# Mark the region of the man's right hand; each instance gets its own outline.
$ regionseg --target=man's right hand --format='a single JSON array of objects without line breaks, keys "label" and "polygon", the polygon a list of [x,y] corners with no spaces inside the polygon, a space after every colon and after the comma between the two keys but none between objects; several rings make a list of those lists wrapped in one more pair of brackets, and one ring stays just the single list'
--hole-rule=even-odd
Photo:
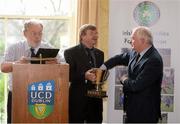
[{"label": "man's right hand", "polygon": [[91,69],[85,72],[85,79],[88,80],[92,81],[92,82],[96,81],[96,77],[94,69]]},{"label": "man's right hand", "polygon": [[25,64],[29,63],[29,59],[28,61],[25,56],[22,56],[19,61],[14,62],[17,63]]}]

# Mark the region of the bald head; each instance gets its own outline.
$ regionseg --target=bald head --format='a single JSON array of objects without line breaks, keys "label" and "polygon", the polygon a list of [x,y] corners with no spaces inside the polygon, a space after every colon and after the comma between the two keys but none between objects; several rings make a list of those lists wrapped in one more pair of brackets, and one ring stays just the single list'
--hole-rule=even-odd
[{"label": "bald head", "polygon": [[32,25],[40,25],[43,29],[43,25],[41,21],[39,20],[33,19],[32,19],[25,21],[24,26],[24,27],[23,31],[27,31]]}]

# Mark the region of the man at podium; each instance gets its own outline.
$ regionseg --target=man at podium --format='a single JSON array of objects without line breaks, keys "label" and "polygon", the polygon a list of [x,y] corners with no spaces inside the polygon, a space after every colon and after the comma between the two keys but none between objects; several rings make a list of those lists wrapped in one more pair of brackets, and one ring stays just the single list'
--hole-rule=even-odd
[{"label": "man at podium", "polygon": [[98,35],[97,30],[95,25],[88,24],[84,24],[86,25],[81,26],[79,34],[80,39],[80,43],[77,45],[73,47],[66,50],[65,49],[64,55],[66,62],[69,63],[70,69],[70,83],[71,81],[69,92],[69,122],[72,123],[102,123],[102,110],[103,112],[102,99],[100,98],[96,98],[88,97],[87,94],[87,90],[92,90],[95,86],[96,85],[91,82],[96,80],[95,79],[95,75],[89,71],[92,68],[98,68],[103,63],[104,59],[104,53],[100,50],[94,47],[97,41],[98,37]]},{"label": "man at podium", "polygon": [[[12,65],[15,63],[29,63],[26,58],[28,57],[32,57],[35,55],[39,48],[51,48],[53,47],[49,44],[42,41],[43,29],[43,25],[40,20],[39,20],[32,19],[25,22],[24,25],[23,33],[26,40],[21,42],[16,43],[10,46],[5,50],[4,59],[4,60],[1,65],[1,71],[6,73],[13,72],[12,71]],[[11,123],[11,113],[12,95],[12,74],[10,73],[9,76],[9,81],[8,89],[9,87],[8,102],[8,107],[7,105],[8,113],[8,123]],[[52,60],[49,62],[47,63],[60,63],[60,61],[64,59],[58,55],[57,54],[56,60]]]}]

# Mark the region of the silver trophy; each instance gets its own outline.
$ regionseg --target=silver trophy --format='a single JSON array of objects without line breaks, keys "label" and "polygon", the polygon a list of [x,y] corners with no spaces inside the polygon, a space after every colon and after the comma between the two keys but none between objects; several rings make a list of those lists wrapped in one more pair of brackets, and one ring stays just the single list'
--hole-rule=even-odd
[{"label": "silver trophy", "polygon": [[87,94],[89,97],[102,98],[107,97],[106,91],[104,91],[102,90],[102,86],[104,83],[104,81],[106,81],[109,75],[109,72],[107,70],[103,70],[99,68],[94,68],[93,70],[93,74],[94,72],[96,76],[96,81],[94,83],[96,87],[94,88],[96,89],[89,90],[88,89]]}]

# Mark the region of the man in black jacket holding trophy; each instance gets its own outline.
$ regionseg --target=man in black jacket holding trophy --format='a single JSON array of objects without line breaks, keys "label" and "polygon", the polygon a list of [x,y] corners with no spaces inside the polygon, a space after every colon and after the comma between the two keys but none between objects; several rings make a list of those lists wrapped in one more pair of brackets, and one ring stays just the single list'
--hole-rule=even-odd
[{"label": "man in black jacket holding trophy", "polygon": [[90,90],[95,90],[96,88],[96,84],[94,84],[95,80],[96,80],[96,76],[94,73],[94,68],[98,68],[103,64],[104,60],[104,53],[100,50],[94,47],[96,44],[98,37],[98,33],[95,25],[87,24],[84,25],[80,27],[79,36],[80,43],[77,45],[73,47],[66,50],[65,49],[64,56],[66,61],[70,66],[70,79],[69,100],[69,123],[102,123],[102,115],[103,107],[102,98],[89,97],[87,93]]}]

